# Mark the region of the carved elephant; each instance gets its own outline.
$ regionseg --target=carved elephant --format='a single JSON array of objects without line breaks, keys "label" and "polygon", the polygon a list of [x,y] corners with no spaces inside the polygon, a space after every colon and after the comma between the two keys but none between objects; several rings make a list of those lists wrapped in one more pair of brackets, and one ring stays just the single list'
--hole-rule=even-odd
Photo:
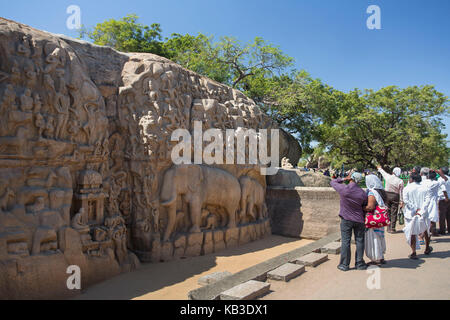
[{"label": "carved elephant", "polygon": [[164,236],[164,241],[167,241],[173,232],[176,221],[176,213],[177,197],[182,196],[188,204],[192,226],[189,232],[200,232],[201,216],[202,208],[207,205],[218,206],[225,208],[228,218],[228,228],[236,227],[236,213],[238,209],[241,195],[241,188],[238,180],[231,174],[223,170],[216,168],[201,165],[187,164],[174,166],[166,171],[163,178],[160,196],[160,202],[162,206],[167,208],[168,216],[167,226]]},{"label": "carved elephant", "polygon": [[[243,219],[248,215],[254,218],[255,220],[263,218],[267,215],[267,208],[265,202],[265,194],[263,186],[255,180],[247,176],[242,176],[239,180],[242,192],[240,203],[240,218]],[[255,205],[257,210],[257,216],[253,213]]]}]

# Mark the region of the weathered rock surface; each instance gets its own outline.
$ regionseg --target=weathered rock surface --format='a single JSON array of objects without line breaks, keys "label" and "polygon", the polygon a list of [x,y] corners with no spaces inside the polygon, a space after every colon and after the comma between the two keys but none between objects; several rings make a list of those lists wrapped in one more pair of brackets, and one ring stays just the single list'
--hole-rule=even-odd
[{"label": "weathered rock surface", "polygon": [[222,272],[215,272],[204,276],[200,278],[199,277],[198,284],[203,285],[207,285],[221,280],[233,274],[232,273],[227,271],[226,271]]},{"label": "weathered rock surface", "polygon": [[339,242],[335,241],[337,242],[332,242],[328,244],[321,248],[321,253],[338,254],[340,254],[341,248],[341,242]]},{"label": "weathered rock surface", "polygon": [[238,285],[220,294],[220,300],[252,300],[257,298],[269,292],[270,288],[270,283],[261,282],[253,280],[251,280],[244,283]]},{"label": "weathered rock surface", "polygon": [[269,272],[268,271],[267,277],[268,279],[280,281],[284,281],[286,282],[298,276],[304,272],[305,271],[305,267],[306,266],[292,263],[286,263],[275,269]]},{"label": "weathered rock surface", "polygon": [[309,171],[304,171],[297,169],[281,169],[274,175],[267,176],[267,185],[287,188],[304,187],[330,187],[331,178],[322,174],[324,173],[316,173]]},{"label": "weathered rock surface", "polygon": [[[137,268],[140,261],[163,262],[178,257],[205,254],[267,235],[270,229],[264,202],[266,183],[258,165],[173,165],[171,152],[178,141],[170,141],[173,131],[180,128],[192,133],[197,120],[203,129],[217,129],[225,135],[225,130],[239,128],[276,129],[277,125],[260,111],[254,102],[238,91],[189,71],[168,60],[152,54],[125,53],[37,30],[22,24],[0,18],[0,298],[37,298],[69,296],[78,292],[66,288],[67,266],[75,264],[81,268],[82,288],[122,272]],[[294,143],[283,135],[286,156],[296,162]],[[241,225],[249,226],[242,231],[243,239],[239,238]]]},{"label": "weathered rock surface", "polygon": [[306,266],[315,267],[320,264],[328,260],[328,255],[324,253],[317,253],[313,252],[311,253],[306,255],[295,259],[293,262],[297,264],[305,265]]}]

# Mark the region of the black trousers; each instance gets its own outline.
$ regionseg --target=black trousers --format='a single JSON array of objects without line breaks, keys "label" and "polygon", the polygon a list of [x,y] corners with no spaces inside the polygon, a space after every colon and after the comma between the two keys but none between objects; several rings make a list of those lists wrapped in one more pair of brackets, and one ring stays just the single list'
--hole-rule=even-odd
[{"label": "black trousers", "polygon": [[391,225],[387,228],[390,230],[394,230],[396,226],[398,210],[400,199],[400,198],[399,194],[391,192],[386,192],[387,197],[387,201],[386,205],[388,206],[389,210],[389,214],[391,222]]},{"label": "black trousers", "polygon": [[447,225],[447,232],[450,232],[450,200],[449,202],[445,202],[445,200],[440,200],[439,203],[439,233],[444,234],[445,234],[446,230],[446,223]]},{"label": "black trousers", "polygon": [[341,248],[340,265],[347,267],[349,267],[351,258],[351,243],[352,231],[354,232],[356,245],[355,266],[358,267],[365,265],[363,258],[364,254],[365,223],[359,223],[347,220],[341,218],[341,222],[340,226],[341,232]]}]

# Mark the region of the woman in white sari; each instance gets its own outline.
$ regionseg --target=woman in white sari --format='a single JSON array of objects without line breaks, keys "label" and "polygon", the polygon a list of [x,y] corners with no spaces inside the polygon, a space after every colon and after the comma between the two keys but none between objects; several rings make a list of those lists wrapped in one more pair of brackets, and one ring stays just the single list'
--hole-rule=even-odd
[{"label": "woman in white sari", "polygon": [[[380,228],[367,228],[365,234],[365,250],[367,257],[372,261],[368,264],[385,264],[384,254],[386,250],[385,233],[384,226]],[[368,204],[363,210],[367,212],[371,212],[377,208],[375,207],[385,207],[386,195],[381,180],[376,176],[371,174],[371,175],[366,176],[366,182],[368,198]]]}]

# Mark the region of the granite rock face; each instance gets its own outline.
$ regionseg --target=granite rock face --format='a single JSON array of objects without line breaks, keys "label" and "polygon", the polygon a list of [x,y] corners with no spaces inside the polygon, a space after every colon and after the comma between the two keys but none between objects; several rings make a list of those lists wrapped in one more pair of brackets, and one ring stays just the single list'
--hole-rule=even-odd
[{"label": "granite rock face", "polygon": [[[37,30],[0,17],[0,298],[41,298],[70,296],[80,291],[67,289],[67,266],[74,265],[81,267],[81,288],[139,266],[139,261],[152,262],[208,253],[241,243],[239,229],[247,225],[249,230],[266,230],[247,234],[245,240],[265,236],[270,229],[265,201],[266,182],[260,171],[260,165],[174,165],[170,155],[177,141],[170,141],[173,131],[181,128],[193,133],[195,121],[199,121],[203,130],[216,129],[225,133],[226,128],[277,129],[277,125],[241,92],[203,77],[159,56],[142,53],[121,53],[111,49]],[[287,155],[295,144],[280,133],[281,142]],[[289,158],[295,162],[297,149]]]}]

